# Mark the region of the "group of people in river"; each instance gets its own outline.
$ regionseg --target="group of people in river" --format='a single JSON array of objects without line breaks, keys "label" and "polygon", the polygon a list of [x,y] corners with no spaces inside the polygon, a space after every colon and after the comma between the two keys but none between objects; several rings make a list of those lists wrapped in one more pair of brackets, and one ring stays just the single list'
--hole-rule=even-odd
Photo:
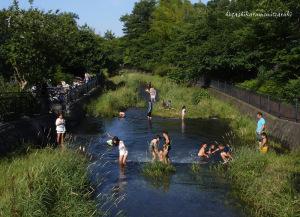
[{"label": "group of people in river", "polygon": [[220,151],[220,156],[222,157],[223,161],[223,163],[227,163],[230,160],[234,161],[233,160],[233,158],[229,152],[230,150],[228,146],[222,144],[221,143],[217,149],[215,145],[216,144],[211,144],[209,148],[207,147],[207,143],[205,142],[203,142],[203,144],[201,148],[198,153],[198,157],[199,156],[201,161],[204,161],[209,158],[214,154],[219,151]]},{"label": "group of people in river", "polygon": [[[157,156],[160,162],[170,163],[169,153],[171,149],[171,141],[168,135],[168,131],[164,131],[162,135],[165,141],[162,149],[158,151],[158,142],[163,138],[159,135],[155,136],[151,141],[149,145],[149,152],[152,157],[152,162],[154,162]],[[216,148],[215,144],[212,144],[208,147],[207,143],[204,141],[202,146],[198,153],[200,160],[204,160],[210,158],[214,154],[220,150],[220,154],[225,164],[229,160],[233,160],[233,158],[229,152],[230,148],[228,146],[221,144]],[[265,132],[265,120],[262,116],[262,112],[258,112],[257,115],[258,120],[257,127],[255,133],[257,137],[259,144],[258,149],[265,153],[267,152],[268,148],[268,142],[267,135]],[[112,145],[118,146],[119,152],[119,163],[125,165],[128,154],[128,151],[123,141],[121,141],[118,137],[114,137],[107,133],[108,137],[112,137]],[[66,131],[66,126],[65,128],[66,121],[60,113],[55,123],[57,132],[57,144],[63,145],[64,141],[64,135]],[[151,102],[155,102],[156,95],[156,91],[153,86],[150,82],[146,91],[150,93],[150,96],[148,108],[148,120],[152,119],[151,115],[153,107]],[[167,105],[162,99],[162,106],[165,107],[171,108],[173,103],[169,100]],[[182,121],[186,113],[186,109],[184,105],[182,108]],[[119,117],[125,117],[125,113],[119,110]]]},{"label": "group of people in river", "polygon": [[[149,145],[149,153],[151,154],[152,158],[152,162],[154,162],[156,158],[156,154],[158,156],[159,162],[170,163],[170,160],[169,153],[171,149],[171,141],[168,135],[168,132],[164,131],[162,135],[164,139],[165,143],[162,150],[158,150],[158,142],[163,138],[159,135],[158,135],[152,140],[151,141]],[[112,144],[111,145],[117,146],[119,151],[119,164],[122,165],[126,165],[126,160],[128,155],[128,151],[123,141],[122,141],[116,136],[111,136],[108,132],[107,135],[108,137],[112,138],[111,142]]]}]

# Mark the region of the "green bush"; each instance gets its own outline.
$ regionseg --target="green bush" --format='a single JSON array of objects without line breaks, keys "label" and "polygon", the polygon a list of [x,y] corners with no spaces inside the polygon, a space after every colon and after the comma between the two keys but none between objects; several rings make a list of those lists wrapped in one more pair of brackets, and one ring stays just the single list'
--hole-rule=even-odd
[{"label": "green bush", "polygon": [[192,97],[192,101],[194,105],[195,105],[199,104],[202,99],[204,98],[208,99],[210,98],[210,94],[208,90],[202,88],[197,90],[193,93]]}]

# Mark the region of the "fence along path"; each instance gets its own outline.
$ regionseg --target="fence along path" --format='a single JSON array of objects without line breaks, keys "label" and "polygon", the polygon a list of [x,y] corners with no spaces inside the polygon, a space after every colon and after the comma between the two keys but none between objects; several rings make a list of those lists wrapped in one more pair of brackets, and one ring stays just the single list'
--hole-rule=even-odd
[{"label": "fence along path", "polygon": [[240,100],[250,104],[275,116],[291,121],[299,122],[300,120],[299,100],[299,96],[291,97],[283,96],[279,96],[263,92],[258,92],[248,89],[244,87],[239,87],[231,83],[225,81],[215,80],[210,78],[202,77],[195,83],[199,83],[211,88],[217,89],[217,90]]},{"label": "fence along path", "polygon": [[[53,104],[49,100],[49,92],[45,91],[38,91],[34,93],[30,92],[12,92],[0,93],[0,121],[8,122],[18,120],[23,116],[36,117],[42,114],[48,114]],[[97,87],[103,85],[103,79],[100,74],[96,76],[92,77],[91,81],[80,86],[74,87],[68,90],[64,91],[64,103],[68,104],[73,102],[87,94],[92,90]]]}]

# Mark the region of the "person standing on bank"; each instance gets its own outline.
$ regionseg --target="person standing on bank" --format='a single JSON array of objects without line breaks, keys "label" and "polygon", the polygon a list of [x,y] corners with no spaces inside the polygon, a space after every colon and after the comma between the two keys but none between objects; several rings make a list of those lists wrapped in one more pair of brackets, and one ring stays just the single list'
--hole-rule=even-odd
[{"label": "person standing on bank", "polygon": [[262,114],[263,113],[259,112],[257,114],[258,121],[257,126],[255,133],[256,133],[259,144],[259,149],[262,145],[262,133],[264,133],[265,129],[265,123],[266,123],[264,118],[262,118]]},{"label": "person standing on bank", "polygon": [[154,101],[155,102],[156,95],[156,91],[154,87],[152,86],[151,90],[150,91],[150,97],[152,103]]},{"label": "person standing on bank", "polygon": [[89,73],[85,72],[83,83],[85,80],[85,83],[88,83],[91,79],[91,77]]},{"label": "person standing on bank", "polygon": [[151,120],[152,119],[151,115],[152,111],[152,104],[150,99],[149,101],[148,109],[148,113],[147,117],[148,115],[148,120]]},{"label": "person standing on bank", "polygon": [[57,138],[57,143],[58,145],[61,141],[61,145],[63,145],[64,141],[64,135],[66,131],[65,124],[65,119],[63,119],[63,115],[61,114],[60,113],[56,121]]}]

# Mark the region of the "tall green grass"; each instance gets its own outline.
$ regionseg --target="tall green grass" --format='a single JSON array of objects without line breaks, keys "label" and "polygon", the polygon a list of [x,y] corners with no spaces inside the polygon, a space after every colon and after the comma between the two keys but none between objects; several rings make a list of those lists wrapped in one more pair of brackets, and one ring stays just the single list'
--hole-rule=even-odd
[{"label": "tall green grass", "polygon": [[222,103],[216,99],[210,96],[207,90],[203,89],[198,90],[193,88],[190,88],[184,85],[180,85],[165,77],[154,76],[146,74],[134,73],[128,72],[124,78],[126,81],[135,81],[135,83],[148,84],[150,81],[158,92],[158,96],[159,100],[164,99],[166,103],[169,100],[171,100],[173,104],[173,109],[163,109],[160,102],[155,104],[154,103],[153,115],[163,117],[181,117],[182,106],[185,105],[186,107],[186,118],[207,118],[216,116],[220,118],[235,118],[238,114],[236,110],[235,110],[229,105],[225,103]]},{"label": "tall green grass", "polygon": [[126,109],[133,106],[138,106],[142,107],[145,103],[141,102],[139,98],[139,91],[140,85],[134,81],[131,80],[125,77],[115,76],[117,77],[110,78],[117,88],[116,90],[112,90],[108,89],[104,94],[97,99],[93,100],[92,102],[85,106],[85,108],[89,114],[96,116],[102,116],[109,117],[118,116],[118,112]]},{"label": "tall green grass", "polygon": [[1,173],[0,180],[0,216],[96,216],[100,214],[97,210],[97,202],[92,197],[94,191],[89,180],[88,173],[86,166],[87,161],[84,157],[74,152],[66,150],[54,150],[49,147],[44,149],[34,150],[29,153],[19,157],[9,158],[2,158],[0,164],[0,169]]},{"label": "tall green grass", "polygon": [[300,180],[300,152],[293,152],[289,154],[285,154],[279,155],[271,150],[267,154],[263,154],[258,150],[253,149],[253,147],[246,146],[235,149],[234,154],[234,162],[229,165],[226,173],[233,181],[240,191],[241,198],[251,206],[254,207],[253,212],[256,216],[300,216],[300,186],[299,188]]}]

